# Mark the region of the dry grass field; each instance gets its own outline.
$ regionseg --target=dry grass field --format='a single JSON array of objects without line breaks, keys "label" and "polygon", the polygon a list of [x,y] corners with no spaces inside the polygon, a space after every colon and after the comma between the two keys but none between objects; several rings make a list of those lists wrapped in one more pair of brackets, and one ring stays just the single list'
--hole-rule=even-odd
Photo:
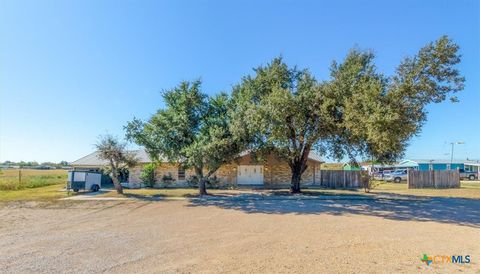
[{"label": "dry grass field", "polygon": [[407,183],[384,183],[379,185],[371,192],[375,194],[384,193],[403,195],[419,196],[434,197],[450,197],[463,198],[480,199],[480,181],[461,181],[461,188],[443,189],[408,189]]},{"label": "dry grass field", "polygon": [[65,182],[67,177],[67,170],[47,170],[25,169],[5,169],[0,171],[0,190],[19,190],[27,188],[34,188],[57,184]]},{"label": "dry grass field", "polygon": [[49,199],[54,199],[64,197],[67,194],[58,190],[65,186],[67,178],[67,170],[53,170],[17,169],[7,169],[0,172],[0,201],[26,200]]}]

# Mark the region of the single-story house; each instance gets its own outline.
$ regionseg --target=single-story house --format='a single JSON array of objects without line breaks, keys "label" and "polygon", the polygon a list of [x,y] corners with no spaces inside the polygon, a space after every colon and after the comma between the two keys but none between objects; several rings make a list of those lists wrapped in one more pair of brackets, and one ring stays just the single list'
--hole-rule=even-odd
[{"label": "single-story house", "polygon": [[[221,185],[260,186],[268,188],[284,187],[290,185],[291,177],[291,172],[290,168],[286,162],[272,155],[267,157],[264,162],[259,162],[255,161],[250,153],[242,153],[238,158],[231,163],[222,165],[214,174]],[[164,175],[171,176],[174,180],[176,185],[181,186],[186,185],[187,179],[195,174],[193,169],[184,170],[179,164],[170,163],[164,158],[156,170],[156,176],[159,182]],[[302,176],[302,185],[309,185],[319,183],[320,179],[320,166],[323,162],[322,158],[314,153],[310,153],[307,163],[308,167]],[[144,150],[136,150],[131,152],[133,152],[138,161],[137,166],[129,169],[128,186],[133,187],[139,187],[142,183],[140,177],[143,165],[153,162]],[[107,161],[98,158],[98,152],[94,152],[69,164],[76,170],[98,170],[104,166],[108,165]]]},{"label": "single-story house", "polygon": [[453,160],[455,161],[447,160],[432,159],[430,160],[405,160],[396,165],[397,168],[409,168],[421,170],[441,170],[460,169],[464,169],[464,161],[460,160]]}]

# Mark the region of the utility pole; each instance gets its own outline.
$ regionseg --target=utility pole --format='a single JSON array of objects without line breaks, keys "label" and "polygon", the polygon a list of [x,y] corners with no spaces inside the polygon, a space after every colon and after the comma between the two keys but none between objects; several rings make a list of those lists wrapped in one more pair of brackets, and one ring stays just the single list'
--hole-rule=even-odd
[{"label": "utility pole", "polygon": [[455,144],[464,144],[464,142],[462,141],[456,141],[458,142],[453,142],[449,143],[451,144],[451,155],[450,170],[453,163],[454,147]]}]

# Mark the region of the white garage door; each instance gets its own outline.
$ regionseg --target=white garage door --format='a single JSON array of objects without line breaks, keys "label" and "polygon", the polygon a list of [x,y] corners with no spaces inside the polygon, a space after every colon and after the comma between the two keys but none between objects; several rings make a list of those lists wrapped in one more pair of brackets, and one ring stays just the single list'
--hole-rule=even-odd
[{"label": "white garage door", "polygon": [[236,182],[240,185],[259,185],[263,184],[263,166],[261,165],[239,165],[238,168],[237,174],[238,182]]}]

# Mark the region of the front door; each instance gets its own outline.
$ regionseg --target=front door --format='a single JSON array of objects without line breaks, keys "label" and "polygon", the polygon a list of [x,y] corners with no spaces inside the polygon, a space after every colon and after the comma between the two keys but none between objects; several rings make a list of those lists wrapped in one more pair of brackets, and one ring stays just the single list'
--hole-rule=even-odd
[{"label": "front door", "polygon": [[263,166],[261,165],[239,165],[238,168],[237,174],[238,182],[236,182],[240,185],[262,185],[263,183]]}]

